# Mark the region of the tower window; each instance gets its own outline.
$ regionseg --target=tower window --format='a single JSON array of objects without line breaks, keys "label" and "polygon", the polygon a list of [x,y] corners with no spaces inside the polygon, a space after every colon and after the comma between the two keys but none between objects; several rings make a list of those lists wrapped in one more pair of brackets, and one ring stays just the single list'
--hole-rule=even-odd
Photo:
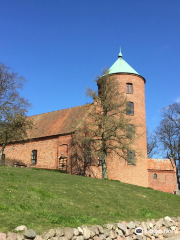
[{"label": "tower window", "polygon": [[103,160],[104,159],[103,155],[99,155],[101,156],[98,156],[98,165],[101,166],[102,166]]},{"label": "tower window", "polygon": [[91,150],[92,149],[88,148],[86,150],[86,164],[90,165],[91,163]]},{"label": "tower window", "polygon": [[135,126],[132,124],[128,124],[126,127],[126,137],[130,139],[134,138],[135,132]]},{"label": "tower window", "polygon": [[127,163],[130,165],[135,165],[135,152],[132,150],[128,150],[127,153]]},{"label": "tower window", "polygon": [[132,102],[127,102],[126,105],[126,114],[129,115],[134,115],[134,103]]},{"label": "tower window", "polygon": [[129,94],[133,94],[133,84],[131,83],[127,83],[126,86],[126,93]]},{"label": "tower window", "polygon": [[36,165],[37,163],[37,150],[33,150],[31,156],[31,163],[32,165]]},{"label": "tower window", "polygon": [[154,179],[157,179],[157,175],[158,174],[154,173]]}]

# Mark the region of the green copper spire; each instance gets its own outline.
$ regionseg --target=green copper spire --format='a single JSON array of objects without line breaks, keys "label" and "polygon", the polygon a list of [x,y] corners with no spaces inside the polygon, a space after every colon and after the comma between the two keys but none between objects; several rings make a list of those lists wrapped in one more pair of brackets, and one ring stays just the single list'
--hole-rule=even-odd
[{"label": "green copper spire", "polygon": [[121,47],[120,50],[117,61],[111,66],[109,70],[109,74],[122,73],[130,73],[139,75],[126,61],[122,58]]}]

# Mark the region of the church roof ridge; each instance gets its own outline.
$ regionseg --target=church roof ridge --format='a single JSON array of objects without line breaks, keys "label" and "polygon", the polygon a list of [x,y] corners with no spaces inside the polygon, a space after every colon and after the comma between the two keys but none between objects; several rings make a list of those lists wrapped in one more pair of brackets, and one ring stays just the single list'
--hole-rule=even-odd
[{"label": "church roof ridge", "polygon": [[61,111],[70,109],[75,108],[84,107],[90,105],[94,105],[94,103],[89,103],[85,104],[77,106],[65,108],[61,109],[48,112],[41,113],[33,115],[27,116],[27,118],[33,117],[45,114],[58,112]]}]

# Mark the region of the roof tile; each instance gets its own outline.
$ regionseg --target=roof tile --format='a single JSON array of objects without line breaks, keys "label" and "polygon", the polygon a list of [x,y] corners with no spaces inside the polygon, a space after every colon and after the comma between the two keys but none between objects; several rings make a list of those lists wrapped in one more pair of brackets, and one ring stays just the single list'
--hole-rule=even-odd
[{"label": "roof tile", "polygon": [[172,163],[173,159],[148,159],[148,169],[151,170],[168,170],[175,171],[176,169],[175,170],[175,165]]},{"label": "roof tile", "polygon": [[92,104],[86,104],[86,105],[60,110],[46,113],[32,116],[28,117],[29,120],[32,120],[33,124],[34,124],[33,129],[29,131],[28,135],[28,139],[38,138],[43,137],[65,134],[73,132],[80,122],[86,117],[88,112],[92,109],[94,105]]}]

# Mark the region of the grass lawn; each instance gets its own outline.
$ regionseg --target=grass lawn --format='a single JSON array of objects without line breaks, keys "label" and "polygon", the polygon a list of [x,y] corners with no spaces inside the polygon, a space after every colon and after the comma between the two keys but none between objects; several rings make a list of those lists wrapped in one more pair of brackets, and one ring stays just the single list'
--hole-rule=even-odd
[{"label": "grass lawn", "polygon": [[15,168],[11,167],[0,166],[0,232],[12,231],[16,227],[20,225],[24,225],[35,230],[40,233],[51,228],[60,227],[75,227],[83,225],[92,225],[97,224],[102,225],[106,223],[113,223],[125,220],[127,221],[136,220],[156,219],[167,216],[180,216],[180,196],[178,196],[128,184],[122,183],[118,181],[105,180],[101,180],[78,176],[73,176],[54,171]]}]

